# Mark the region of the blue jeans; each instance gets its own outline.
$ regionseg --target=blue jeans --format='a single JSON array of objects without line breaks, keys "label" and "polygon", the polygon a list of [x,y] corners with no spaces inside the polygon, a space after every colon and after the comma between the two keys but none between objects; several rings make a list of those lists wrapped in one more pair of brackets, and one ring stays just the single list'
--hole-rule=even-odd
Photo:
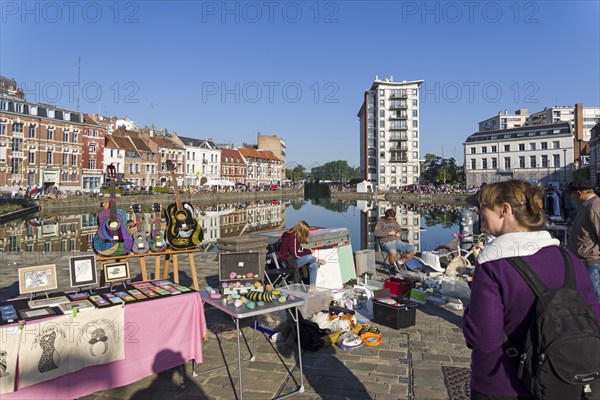
[{"label": "blue jeans", "polygon": [[318,268],[319,268],[316,257],[311,254],[308,254],[297,259],[297,264],[299,268],[310,263],[309,268],[310,269],[309,276],[309,284],[314,286],[316,284]]},{"label": "blue jeans", "polygon": [[595,265],[591,265],[587,266],[588,271],[591,278],[593,288],[597,297],[600,301],[600,264],[593,264]]},{"label": "blue jeans", "polygon": [[410,253],[415,250],[415,246],[404,242],[400,240],[396,240],[392,241],[386,242],[381,245],[381,248],[386,252],[392,254],[392,252]]}]

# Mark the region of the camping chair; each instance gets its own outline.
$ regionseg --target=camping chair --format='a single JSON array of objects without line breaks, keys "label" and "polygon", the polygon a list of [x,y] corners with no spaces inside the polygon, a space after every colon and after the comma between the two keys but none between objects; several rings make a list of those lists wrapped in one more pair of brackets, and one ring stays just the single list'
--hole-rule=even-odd
[{"label": "camping chair", "polygon": [[285,261],[280,264],[278,258],[278,252],[281,241],[279,241],[275,243],[267,245],[267,265],[265,271],[265,283],[269,283],[274,287],[287,286],[291,283],[296,283],[300,282],[300,276],[296,261],[293,257]]},{"label": "camping chair", "polygon": [[394,276],[399,273],[403,270],[406,270],[406,266],[404,264],[401,260],[404,255],[405,254],[401,252],[397,252],[397,260],[395,265],[392,265],[389,261],[390,255],[378,242],[379,250],[383,260],[382,263],[384,267],[388,272],[389,276]]}]

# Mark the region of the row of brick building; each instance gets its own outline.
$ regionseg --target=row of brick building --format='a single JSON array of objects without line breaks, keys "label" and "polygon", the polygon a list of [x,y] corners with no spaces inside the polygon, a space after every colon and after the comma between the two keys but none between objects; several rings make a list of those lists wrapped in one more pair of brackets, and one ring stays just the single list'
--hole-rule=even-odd
[{"label": "row of brick building", "polygon": [[5,190],[37,186],[47,189],[54,187],[59,190],[98,192],[103,183],[106,166],[112,164],[134,188],[172,186],[172,174],[166,169],[167,159],[175,165],[174,173],[179,187],[190,186],[244,184],[250,186],[276,184],[285,179],[285,141],[277,136],[258,134],[257,145],[235,148],[231,145],[217,145],[213,139],[198,139],[151,128],[140,129],[131,121],[74,111],[42,103],[27,102],[14,80],[0,77],[0,187]]}]

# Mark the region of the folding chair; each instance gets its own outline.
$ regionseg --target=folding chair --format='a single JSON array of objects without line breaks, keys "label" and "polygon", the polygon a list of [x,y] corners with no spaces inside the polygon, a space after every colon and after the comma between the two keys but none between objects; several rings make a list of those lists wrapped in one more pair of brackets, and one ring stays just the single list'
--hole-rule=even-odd
[{"label": "folding chair", "polygon": [[294,283],[299,275],[298,268],[287,261],[280,265],[278,258],[278,253],[280,242],[276,242],[275,244],[269,244],[267,247],[267,265],[265,271],[265,280],[274,287],[284,286],[288,286],[290,282]]},{"label": "folding chair", "polygon": [[384,248],[379,244],[379,250],[383,260],[382,262],[384,266],[387,270],[390,276],[395,275],[402,270],[406,270],[406,266],[404,264],[401,260],[405,253],[398,252],[397,256],[397,260],[395,265],[390,264],[389,259],[391,254],[384,250]]}]

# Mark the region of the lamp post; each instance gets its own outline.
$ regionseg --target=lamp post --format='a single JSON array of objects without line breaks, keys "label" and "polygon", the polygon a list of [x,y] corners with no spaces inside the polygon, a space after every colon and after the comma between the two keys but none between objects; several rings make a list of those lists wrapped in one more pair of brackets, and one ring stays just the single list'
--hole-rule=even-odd
[{"label": "lamp post", "polygon": [[564,167],[563,165],[564,171],[564,183],[566,186],[567,182],[567,171],[566,154],[567,150],[565,149],[563,149],[563,161]]}]

